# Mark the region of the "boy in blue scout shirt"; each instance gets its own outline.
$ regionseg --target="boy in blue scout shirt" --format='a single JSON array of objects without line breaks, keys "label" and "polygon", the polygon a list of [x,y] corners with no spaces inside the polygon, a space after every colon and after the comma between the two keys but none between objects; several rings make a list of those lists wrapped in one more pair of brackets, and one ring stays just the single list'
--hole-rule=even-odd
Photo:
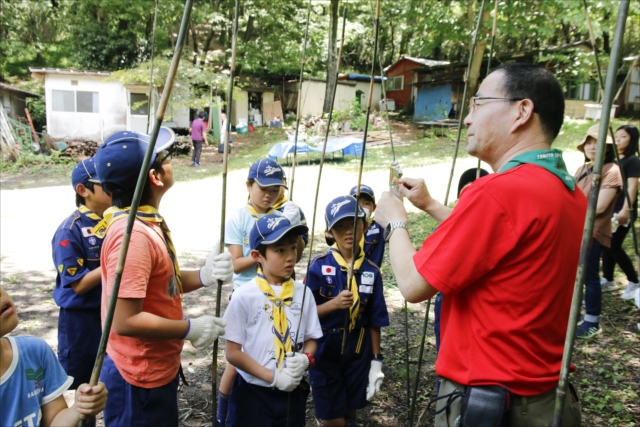
[{"label": "boy in blue scout shirt", "polygon": [[[382,265],[385,244],[384,239],[384,230],[374,219],[374,214],[376,207],[375,198],[375,194],[372,188],[361,183],[360,190],[360,196],[358,199],[360,206],[368,213],[367,218],[367,227],[364,236],[364,250],[366,258],[379,267]],[[357,185],[350,190],[350,195],[355,197],[357,193]]]},{"label": "boy in blue scout shirt", "polygon": [[271,214],[258,219],[250,235],[251,255],[259,264],[257,276],[235,292],[224,316],[228,324],[224,337],[226,341],[226,357],[238,370],[229,399],[229,412],[227,422],[228,427],[257,425],[298,426],[304,425],[306,405],[309,389],[308,383],[302,381],[305,371],[313,368],[316,339],[322,337],[322,333],[315,303],[310,292],[305,285],[291,279],[297,257],[297,243],[301,234],[309,232],[305,225],[292,225],[286,217]]},{"label": "boy in blue scout shirt", "polygon": [[[283,169],[278,163],[266,158],[254,162],[250,168],[246,182],[249,198],[246,205],[234,212],[227,221],[225,227],[225,244],[232,257],[234,273],[233,277],[234,291],[252,280],[256,277],[258,264],[251,256],[250,235],[256,220],[265,215],[270,214],[284,215],[294,226],[301,223],[300,209],[292,202],[283,203],[281,207],[282,212],[276,211],[272,206],[280,197],[281,188],[285,186]],[[224,427],[227,415],[228,401],[230,391],[236,375],[236,371],[232,365],[227,364],[220,383],[218,398],[218,412],[216,416],[218,425]],[[296,262],[302,257],[304,242],[301,236],[298,236],[298,254]]]},{"label": "boy in blue scout shirt", "polygon": [[[357,247],[355,260],[352,260],[352,245],[361,242],[366,222],[365,214],[353,196],[341,196],[331,201],[326,208],[325,216],[326,226],[336,242],[328,252],[316,258],[310,266],[306,282],[314,295],[324,336],[318,340],[318,349],[316,353],[316,366],[310,373],[316,416],[322,420],[325,427],[334,426],[355,425],[356,410],[364,408],[367,400],[372,398],[380,388],[384,376],[381,370],[383,358],[380,349],[380,327],[389,326],[389,318],[383,294],[381,273],[376,265],[366,258],[361,246]],[[347,314],[349,318],[346,345],[342,355],[342,345],[345,321]],[[352,283],[348,283],[349,269],[352,264],[354,268]],[[352,234],[357,207],[357,235]]]},{"label": "boy in blue scout shirt", "polygon": [[80,384],[89,382],[97,353],[102,331],[100,318],[101,288],[100,256],[102,239],[93,235],[91,230],[102,218],[103,213],[111,204],[111,197],[104,193],[97,176],[94,159],[89,158],[79,162],[72,171],[72,185],[76,194],[76,209],[58,228],[52,240],[53,261],[57,271],[56,284],[53,293],[54,300],[60,308],[58,323],[58,359],[68,375],[75,377],[70,389],[75,389]]}]

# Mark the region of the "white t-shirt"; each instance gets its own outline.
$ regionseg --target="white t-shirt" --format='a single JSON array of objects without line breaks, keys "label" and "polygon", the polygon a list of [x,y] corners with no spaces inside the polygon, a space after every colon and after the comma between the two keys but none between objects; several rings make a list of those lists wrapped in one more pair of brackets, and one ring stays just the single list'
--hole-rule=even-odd
[{"label": "white t-shirt", "polygon": [[[269,318],[272,311],[273,305],[256,284],[254,279],[234,292],[223,318],[227,321],[226,332],[222,338],[242,345],[242,350],[261,365],[270,369],[276,369],[273,331],[273,321]],[[321,338],[323,334],[318,316],[317,309],[313,295],[306,285],[296,281],[295,285],[293,301],[290,306],[286,306],[285,311],[289,322],[291,341],[297,343],[297,350],[301,350],[305,340]],[[237,369],[244,379],[249,383],[267,387],[271,384],[241,370]],[[300,328],[300,335],[296,341],[295,337],[300,318],[304,290],[306,293]],[[272,286],[273,290],[276,295],[280,294],[282,286]]]},{"label": "white t-shirt", "polygon": [[[256,220],[246,207],[242,207],[233,213],[227,221],[225,227],[225,247],[231,244],[236,245],[241,245],[243,249],[243,257],[249,256],[251,251],[250,246],[250,233],[254,225]],[[233,275],[234,291],[252,280],[257,274],[257,263],[255,265],[239,273]],[[275,211],[274,214],[278,215],[282,215],[280,211]],[[259,214],[260,218],[267,214]]]}]

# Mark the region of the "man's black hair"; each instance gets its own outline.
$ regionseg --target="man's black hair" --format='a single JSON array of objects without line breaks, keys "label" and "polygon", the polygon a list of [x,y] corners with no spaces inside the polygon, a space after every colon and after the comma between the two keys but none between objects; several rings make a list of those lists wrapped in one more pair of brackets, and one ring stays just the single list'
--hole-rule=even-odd
[{"label": "man's black hair", "polygon": [[[75,198],[76,206],[79,207],[80,205],[84,205],[86,203],[84,197],[80,195],[76,192]],[[93,193],[94,191],[94,182],[86,181],[88,182],[83,183],[84,187],[88,190]]]},{"label": "man's black hair", "polygon": [[202,111],[198,113],[198,118],[203,119],[204,119],[205,115],[206,115],[204,111]]},{"label": "man's black hair", "polygon": [[[123,209],[131,206],[135,191],[135,187],[125,190],[121,187],[115,184],[107,182],[103,182],[102,185],[103,191],[108,195],[112,197],[112,206]],[[140,202],[140,205],[148,204],[151,199],[151,186],[149,182],[149,178],[147,175],[147,180],[143,190]],[[152,169],[159,173],[163,173],[162,164],[154,163],[151,168]]]},{"label": "man's black hair", "polygon": [[266,251],[268,246],[279,244],[291,244],[296,243],[298,238],[301,234],[295,230],[291,230],[282,237],[275,243],[271,245],[266,245],[262,244],[258,246],[257,250],[260,254],[260,255],[266,259]]},{"label": "man's black hair", "polygon": [[632,125],[624,125],[619,127],[616,131],[624,130],[628,134],[630,138],[629,143],[625,149],[623,154],[625,158],[629,157],[633,155],[637,152],[638,148],[639,138],[639,132],[638,128]]},{"label": "man's black hair", "polygon": [[541,67],[533,64],[517,63],[507,63],[498,67],[493,71],[502,71],[504,75],[504,84],[502,89],[506,97],[515,98],[530,99],[534,105],[534,112],[538,114],[543,130],[552,142],[557,136],[563,124],[565,104],[563,90],[559,82],[553,74]]}]

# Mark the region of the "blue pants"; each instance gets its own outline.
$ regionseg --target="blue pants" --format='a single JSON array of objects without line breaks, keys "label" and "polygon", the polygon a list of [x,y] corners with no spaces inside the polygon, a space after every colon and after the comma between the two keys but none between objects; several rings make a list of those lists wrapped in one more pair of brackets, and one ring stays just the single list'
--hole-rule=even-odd
[{"label": "blue pants", "polygon": [[60,308],[58,324],[58,359],[65,372],[75,379],[70,388],[75,390],[81,383],[89,383],[98,350],[102,332],[100,314],[100,309],[84,310]]},{"label": "blue pants", "polygon": [[163,426],[172,427],[178,426],[178,413],[177,398],[178,376],[166,385],[159,387],[147,389],[131,385],[121,376],[112,359],[106,354],[99,380],[104,383],[109,393],[104,413],[104,422],[107,427],[111,426],[118,427],[124,426],[149,427]]},{"label": "blue pants", "polygon": [[315,368],[310,370],[310,379],[315,407],[316,416],[323,420],[330,420],[345,417],[350,410],[363,409],[366,405],[366,391],[372,356],[371,335],[369,327],[358,327],[348,334],[344,354],[341,354],[343,335],[341,330],[324,331],[325,335],[317,341],[318,348],[315,357],[316,363]]},{"label": "blue pants", "polygon": [[585,287],[585,299],[586,313],[584,317],[585,321],[593,323],[599,323],[600,319],[602,303],[602,293],[599,274],[600,268],[600,258],[603,247],[596,239],[592,239],[592,244],[586,268]]},{"label": "blue pants", "polygon": [[303,380],[297,388],[289,393],[273,388],[250,384],[239,373],[234,380],[229,399],[229,406],[227,422],[227,427],[274,427],[279,426],[296,427],[305,425],[306,402],[309,394],[309,384]]}]

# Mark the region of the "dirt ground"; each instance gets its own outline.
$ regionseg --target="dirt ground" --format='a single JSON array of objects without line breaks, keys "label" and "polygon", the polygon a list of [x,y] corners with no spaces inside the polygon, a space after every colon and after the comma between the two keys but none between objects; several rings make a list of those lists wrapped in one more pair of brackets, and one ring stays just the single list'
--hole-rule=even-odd
[{"label": "dirt ground", "polygon": [[[68,183],[50,182],[18,189],[13,185],[2,185],[0,192],[0,284],[15,300],[21,322],[14,334],[28,334],[43,337],[55,350],[57,346],[56,330],[58,311],[52,297],[56,271],[51,260],[51,238],[58,224],[73,211],[73,191]],[[605,294],[604,307],[603,334],[593,340],[576,344],[574,362],[579,368],[570,380],[578,387],[583,403],[583,425],[607,426],[612,425],[631,426],[640,424],[640,408],[638,396],[638,379],[640,368],[640,348],[636,323],[640,322],[638,311],[630,304],[624,302],[615,294]],[[413,389],[417,371],[417,362],[426,304],[408,304],[408,325],[405,325],[404,301],[395,287],[386,286],[385,293],[392,326],[383,329],[384,372],[386,376],[381,391],[366,409],[359,414],[360,425],[369,426],[407,426],[407,372]],[[170,225],[183,269],[200,268],[219,235],[221,218],[221,178],[209,177],[204,179],[176,184],[167,194],[160,209]],[[212,351],[198,351],[186,342],[182,355],[182,362],[188,385],[181,385],[179,405],[182,426],[211,426],[212,393],[211,380]],[[435,382],[434,364],[433,309],[431,309],[426,347],[421,371],[414,419],[417,425],[431,425],[433,419],[427,410],[427,402],[434,396]],[[328,166],[323,175],[315,226],[316,234],[323,229],[322,209],[331,198],[343,193],[356,183],[357,173]],[[295,201],[301,206],[310,223],[313,215],[313,195],[317,176],[317,166],[300,166],[297,170]],[[450,164],[435,164],[406,170],[405,176],[425,177],[433,196],[443,200]],[[195,316],[214,313],[215,291],[206,289],[188,294],[184,298],[185,316]],[[245,170],[230,172],[228,177],[227,214],[243,205],[246,199]],[[365,172],[362,181],[380,193],[387,185],[387,170]],[[458,160],[454,182],[465,169],[475,167],[475,159]],[[320,425],[313,415],[313,403],[310,398],[307,407],[307,425]],[[202,163],[219,161],[217,153],[211,148],[205,150]],[[569,170],[576,170],[581,158],[571,154],[566,157]],[[231,287],[226,285],[222,294],[222,309],[224,313]],[[409,369],[405,366],[405,327],[408,331]],[[222,341],[218,357],[219,379],[224,365]],[[304,275],[306,264],[305,259],[296,266],[300,278]],[[188,159],[175,159],[176,167],[186,167]],[[324,250],[316,239],[314,255]],[[388,260],[382,266],[389,276]],[[419,233],[426,234],[431,231],[421,228]],[[15,177],[0,177],[4,179],[20,180]]]}]

